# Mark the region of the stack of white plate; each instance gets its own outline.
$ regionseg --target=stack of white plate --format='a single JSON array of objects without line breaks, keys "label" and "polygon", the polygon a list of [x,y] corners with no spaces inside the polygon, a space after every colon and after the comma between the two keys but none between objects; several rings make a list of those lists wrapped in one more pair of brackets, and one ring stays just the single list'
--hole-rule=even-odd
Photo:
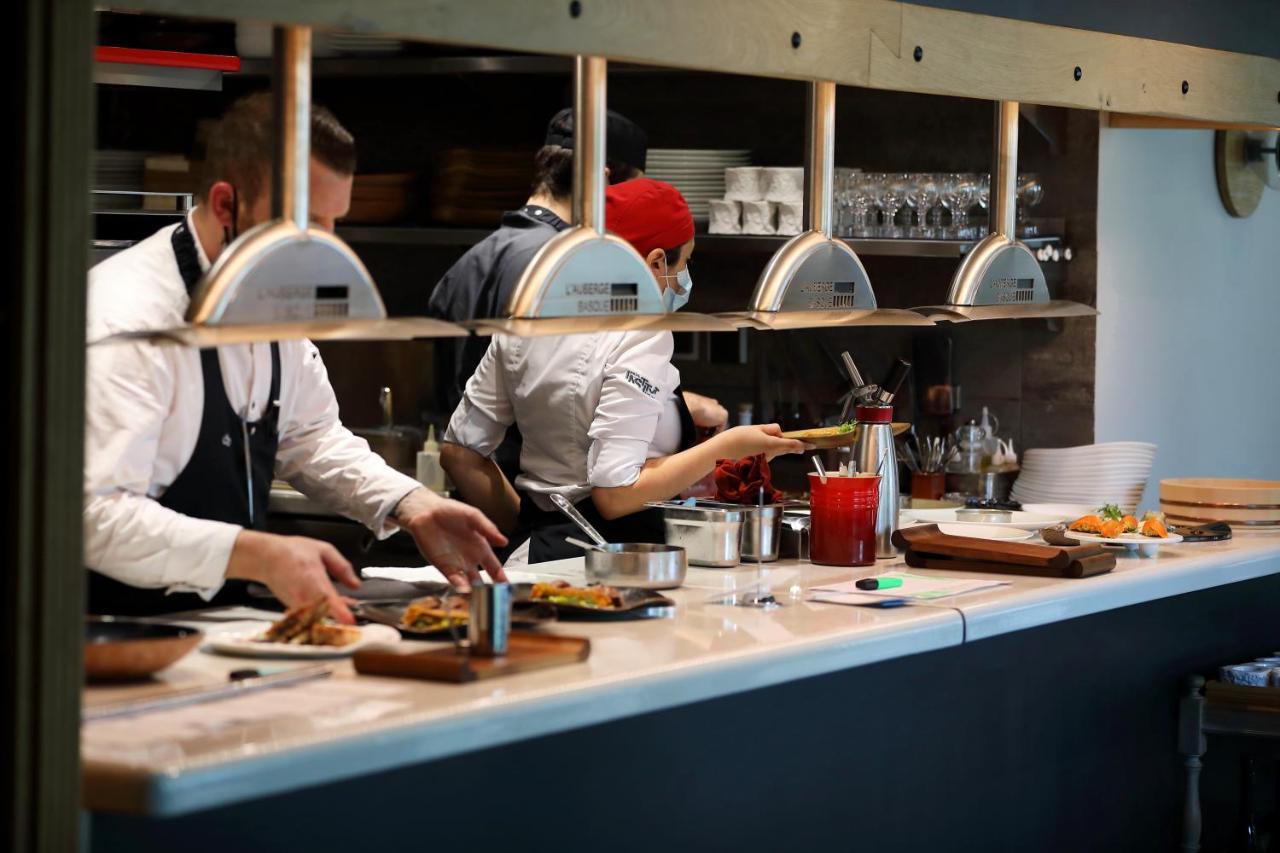
[{"label": "stack of white plate", "polygon": [[709,217],[710,200],[725,198],[725,168],[750,165],[750,151],[746,149],[666,149],[650,148],[647,153],[646,176],[672,184],[681,192],[695,217]]},{"label": "stack of white plate", "polygon": [[1135,512],[1148,482],[1157,447],[1153,444],[1136,442],[1112,442],[1078,447],[1028,450],[1022,456],[1020,474],[1012,489],[1012,498],[1024,504],[1065,503],[1098,506],[1115,503],[1128,512]]},{"label": "stack of white plate", "polygon": [[93,188],[101,190],[118,190],[141,191],[143,187],[143,180],[148,152],[121,150],[95,150],[93,160]]}]

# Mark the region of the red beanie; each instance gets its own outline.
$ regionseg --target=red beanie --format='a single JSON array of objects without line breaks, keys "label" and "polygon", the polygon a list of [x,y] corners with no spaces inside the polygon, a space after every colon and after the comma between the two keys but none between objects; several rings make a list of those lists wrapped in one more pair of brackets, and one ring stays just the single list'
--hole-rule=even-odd
[{"label": "red beanie", "polygon": [[654,249],[675,249],[694,238],[694,223],[687,203],[678,190],[669,184],[649,178],[637,178],[608,186],[606,190],[606,225],[608,230],[630,243],[645,258]]}]

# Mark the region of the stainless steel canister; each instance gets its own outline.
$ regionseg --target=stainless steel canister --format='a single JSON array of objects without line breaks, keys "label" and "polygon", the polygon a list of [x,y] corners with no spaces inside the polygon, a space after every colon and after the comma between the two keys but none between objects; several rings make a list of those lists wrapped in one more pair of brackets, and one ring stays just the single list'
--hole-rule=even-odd
[{"label": "stainless steel canister", "polygon": [[[745,515],[741,538],[741,558],[743,562],[770,562],[778,560],[782,529],[783,507],[780,503],[753,507],[744,507]],[[758,541],[760,545],[760,555],[756,554]]]},{"label": "stainless steel canister", "polygon": [[[889,418],[892,411],[891,407],[858,406],[857,410],[859,414],[860,431],[855,447],[854,455],[857,473],[880,474],[879,497],[876,519],[876,557],[880,559],[896,557],[897,551],[890,538],[899,525],[897,462],[892,427]],[[878,421],[864,415],[867,411],[888,409]]]},{"label": "stainless steel canister", "polygon": [[810,557],[809,550],[809,532],[811,516],[809,509],[785,509],[782,518],[779,551],[781,557],[798,559],[804,561],[808,561]]},{"label": "stainless steel canister", "polygon": [[511,589],[508,583],[477,584],[472,587],[468,626],[468,637],[471,653],[476,656],[491,657],[504,655],[507,651],[511,624]]},{"label": "stainless steel canister", "polygon": [[736,566],[740,561],[744,509],[735,505],[699,500],[692,503],[675,501],[649,504],[663,511],[666,544],[683,547],[686,551],[688,564],[719,568]]}]

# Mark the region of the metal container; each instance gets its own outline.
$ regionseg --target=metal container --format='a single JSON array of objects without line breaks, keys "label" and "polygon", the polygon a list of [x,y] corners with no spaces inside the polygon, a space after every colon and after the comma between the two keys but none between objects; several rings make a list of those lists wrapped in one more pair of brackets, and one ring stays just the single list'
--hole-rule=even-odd
[{"label": "metal container", "polygon": [[511,609],[512,599],[510,586],[504,583],[474,585],[470,597],[470,608],[467,632],[471,655],[489,657],[503,656],[507,651],[511,622]]},{"label": "metal container", "polygon": [[956,520],[966,522],[997,523],[1011,523],[1013,519],[1012,511],[1008,510],[980,508],[964,508],[955,510]]},{"label": "metal container", "polygon": [[584,551],[586,577],[589,582],[621,587],[656,590],[673,589],[683,584],[687,571],[686,549],[675,545],[646,543],[610,543]]},{"label": "metal container", "polygon": [[[899,492],[897,478],[897,462],[891,420],[891,408],[883,406],[860,406],[856,409],[861,427],[854,454],[857,473],[880,474],[879,499],[876,517],[876,558],[881,559],[894,557],[898,554],[891,537],[898,526],[898,506]],[[872,415],[872,410],[882,410],[876,415]]]},{"label": "metal container", "polygon": [[[783,507],[780,503],[754,507],[744,507],[745,517],[742,529],[740,553],[742,562],[770,562],[778,560],[782,528]],[[757,543],[761,553],[757,556]]]},{"label": "metal container", "polygon": [[1002,501],[1008,499],[1013,483],[1017,479],[1018,469],[994,471],[976,473],[958,473],[948,472],[946,476],[946,485],[947,493],[957,493],[982,499]]},{"label": "metal container", "polygon": [[810,559],[809,548],[809,530],[811,517],[808,509],[788,509],[783,512],[781,520],[781,532],[779,538],[779,556],[806,561]]},{"label": "metal container", "polygon": [[738,565],[741,558],[745,508],[730,504],[699,500],[691,506],[684,502],[666,502],[648,504],[663,511],[666,543],[684,548],[687,554],[688,563],[697,566],[724,568]]},{"label": "metal container", "polygon": [[85,622],[84,649],[84,667],[86,676],[90,681],[107,680],[128,680],[145,678],[175,662],[199,645],[204,635],[198,630],[180,625],[145,622],[119,617],[88,617]]}]

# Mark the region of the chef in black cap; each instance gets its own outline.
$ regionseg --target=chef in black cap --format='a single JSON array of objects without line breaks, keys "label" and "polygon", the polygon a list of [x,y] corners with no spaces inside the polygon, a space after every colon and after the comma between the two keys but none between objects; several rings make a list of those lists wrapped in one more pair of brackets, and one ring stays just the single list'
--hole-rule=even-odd
[{"label": "chef in black cap", "polygon": [[[543,146],[535,156],[535,179],[530,197],[522,208],[504,213],[499,229],[471,248],[442,277],[429,296],[428,315],[453,322],[500,316],[527,264],[544,244],[571,224],[574,117],[571,107],[558,112],[550,121]],[[483,357],[489,339],[485,336],[441,341],[437,351],[437,384],[441,411],[452,412],[461,398],[466,383]],[[643,129],[622,115],[611,110],[607,113],[606,172],[610,184],[643,176],[647,151],[647,136]]]}]

